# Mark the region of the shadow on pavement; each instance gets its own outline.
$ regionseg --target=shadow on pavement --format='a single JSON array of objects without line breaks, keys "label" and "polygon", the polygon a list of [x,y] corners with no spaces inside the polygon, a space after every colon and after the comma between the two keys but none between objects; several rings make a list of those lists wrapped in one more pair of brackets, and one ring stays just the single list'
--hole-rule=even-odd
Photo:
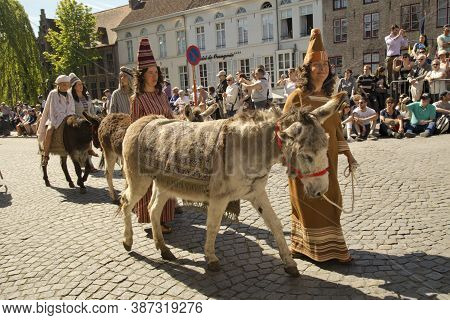
[{"label": "shadow on pavement", "polygon": [[108,195],[106,188],[94,188],[86,185],[86,193],[81,195],[79,187],[74,188],[66,187],[68,188],[63,188],[52,186],[50,188],[60,193],[63,198],[62,202],[67,202],[81,204],[96,204],[111,203],[111,200]]}]

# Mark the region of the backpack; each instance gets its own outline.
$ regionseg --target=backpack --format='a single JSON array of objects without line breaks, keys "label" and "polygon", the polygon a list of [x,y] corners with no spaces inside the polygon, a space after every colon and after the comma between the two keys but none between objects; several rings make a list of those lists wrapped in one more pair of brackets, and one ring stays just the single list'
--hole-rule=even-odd
[{"label": "backpack", "polygon": [[443,115],[436,121],[436,128],[437,134],[443,134],[447,132],[448,132],[450,123],[449,116]]}]

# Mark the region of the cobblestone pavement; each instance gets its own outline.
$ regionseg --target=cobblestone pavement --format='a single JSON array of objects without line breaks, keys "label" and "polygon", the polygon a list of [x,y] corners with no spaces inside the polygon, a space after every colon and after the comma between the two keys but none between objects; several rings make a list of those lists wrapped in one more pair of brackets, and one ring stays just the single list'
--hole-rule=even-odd
[{"label": "cobblestone pavement", "polygon": [[[221,261],[223,271],[216,273],[206,272],[203,251],[205,232],[205,215],[193,209],[187,209],[173,221],[174,232],[164,238],[179,260],[172,263],[162,261],[146,228],[133,220],[134,233],[134,250],[128,254],[121,245],[123,223],[115,205],[110,204],[102,171],[89,179],[87,194],[82,195],[75,189],[69,189],[59,165],[59,159],[53,155],[48,166],[52,188],[45,188],[40,172],[35,139],[19,138],[0,139],[0,166],[9,189],[9,195],[0,194],[0,299],[368,299],[450,299],[450,179],[450,135],[426,139],[369,141],[351,144],[351,148],[361,167],[356,190],[356,205],[354,213],[341,216],[344,233],[354,261],[351,265],[337,265],[329,262],[317,264],[307,260],[296,260],[302,277],[294,279],[285,275],[273,238],[255,211],[244,201],[239,225],[224,221],[216,242],[217,254]],[[286,237],[289,242],[290,222],[290,209],[286,176],[281,166],[274,166],[268,186],[271,201],[283,224]],[[351,187],[349,180],[341,178],[346,209],[350,206]],[[115,177],[116,190],[121,190],[123,182],[117,169]],[[346,160],[340,157],[342,172]]]}]

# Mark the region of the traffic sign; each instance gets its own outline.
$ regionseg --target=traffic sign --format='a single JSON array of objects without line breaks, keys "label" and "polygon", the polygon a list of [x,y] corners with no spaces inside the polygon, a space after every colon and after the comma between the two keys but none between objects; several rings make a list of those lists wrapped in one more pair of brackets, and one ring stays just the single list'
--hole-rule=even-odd
[{"label": "traffic sign", "polygon": [[186,57],[189,63],[194,66],[198,64],[201,60],[201,55],[200,51],[198,47],[194,45],[190,45],[192,46],[189,46],[186,52]]}]

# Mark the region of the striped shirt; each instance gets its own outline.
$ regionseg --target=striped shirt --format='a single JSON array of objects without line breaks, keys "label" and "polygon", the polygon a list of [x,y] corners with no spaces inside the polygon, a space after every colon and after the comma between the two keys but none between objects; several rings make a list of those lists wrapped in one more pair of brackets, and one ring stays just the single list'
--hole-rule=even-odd
[{"label": "striped shirt", "polygon": [[[131,114],[131,118],[133,122],[144,116],[155,114],[158,115],[163,115],[167,118],[172,119],[173,117],[169,104],[168,99],[165,93],[158,94],[155,92],[148,92],[136,97],[132,103]],[[152,191],[152,184],[146,193],[143,197],[136,205],[134,209],[138,217],[138,223],[149,223],[151,222],[148,210],[148,205],[151,199]],[[161,217],[161,221],[165,223],[173,220],[176,203],[175,199],[169,199],[164,206]]]},{"label": "striped shirt", "polygon": [[110,112],[108,113],[123,113],[130,114],[130,95],[127,90],[120,89],[116,89],[112,94],[111,99]]}]

